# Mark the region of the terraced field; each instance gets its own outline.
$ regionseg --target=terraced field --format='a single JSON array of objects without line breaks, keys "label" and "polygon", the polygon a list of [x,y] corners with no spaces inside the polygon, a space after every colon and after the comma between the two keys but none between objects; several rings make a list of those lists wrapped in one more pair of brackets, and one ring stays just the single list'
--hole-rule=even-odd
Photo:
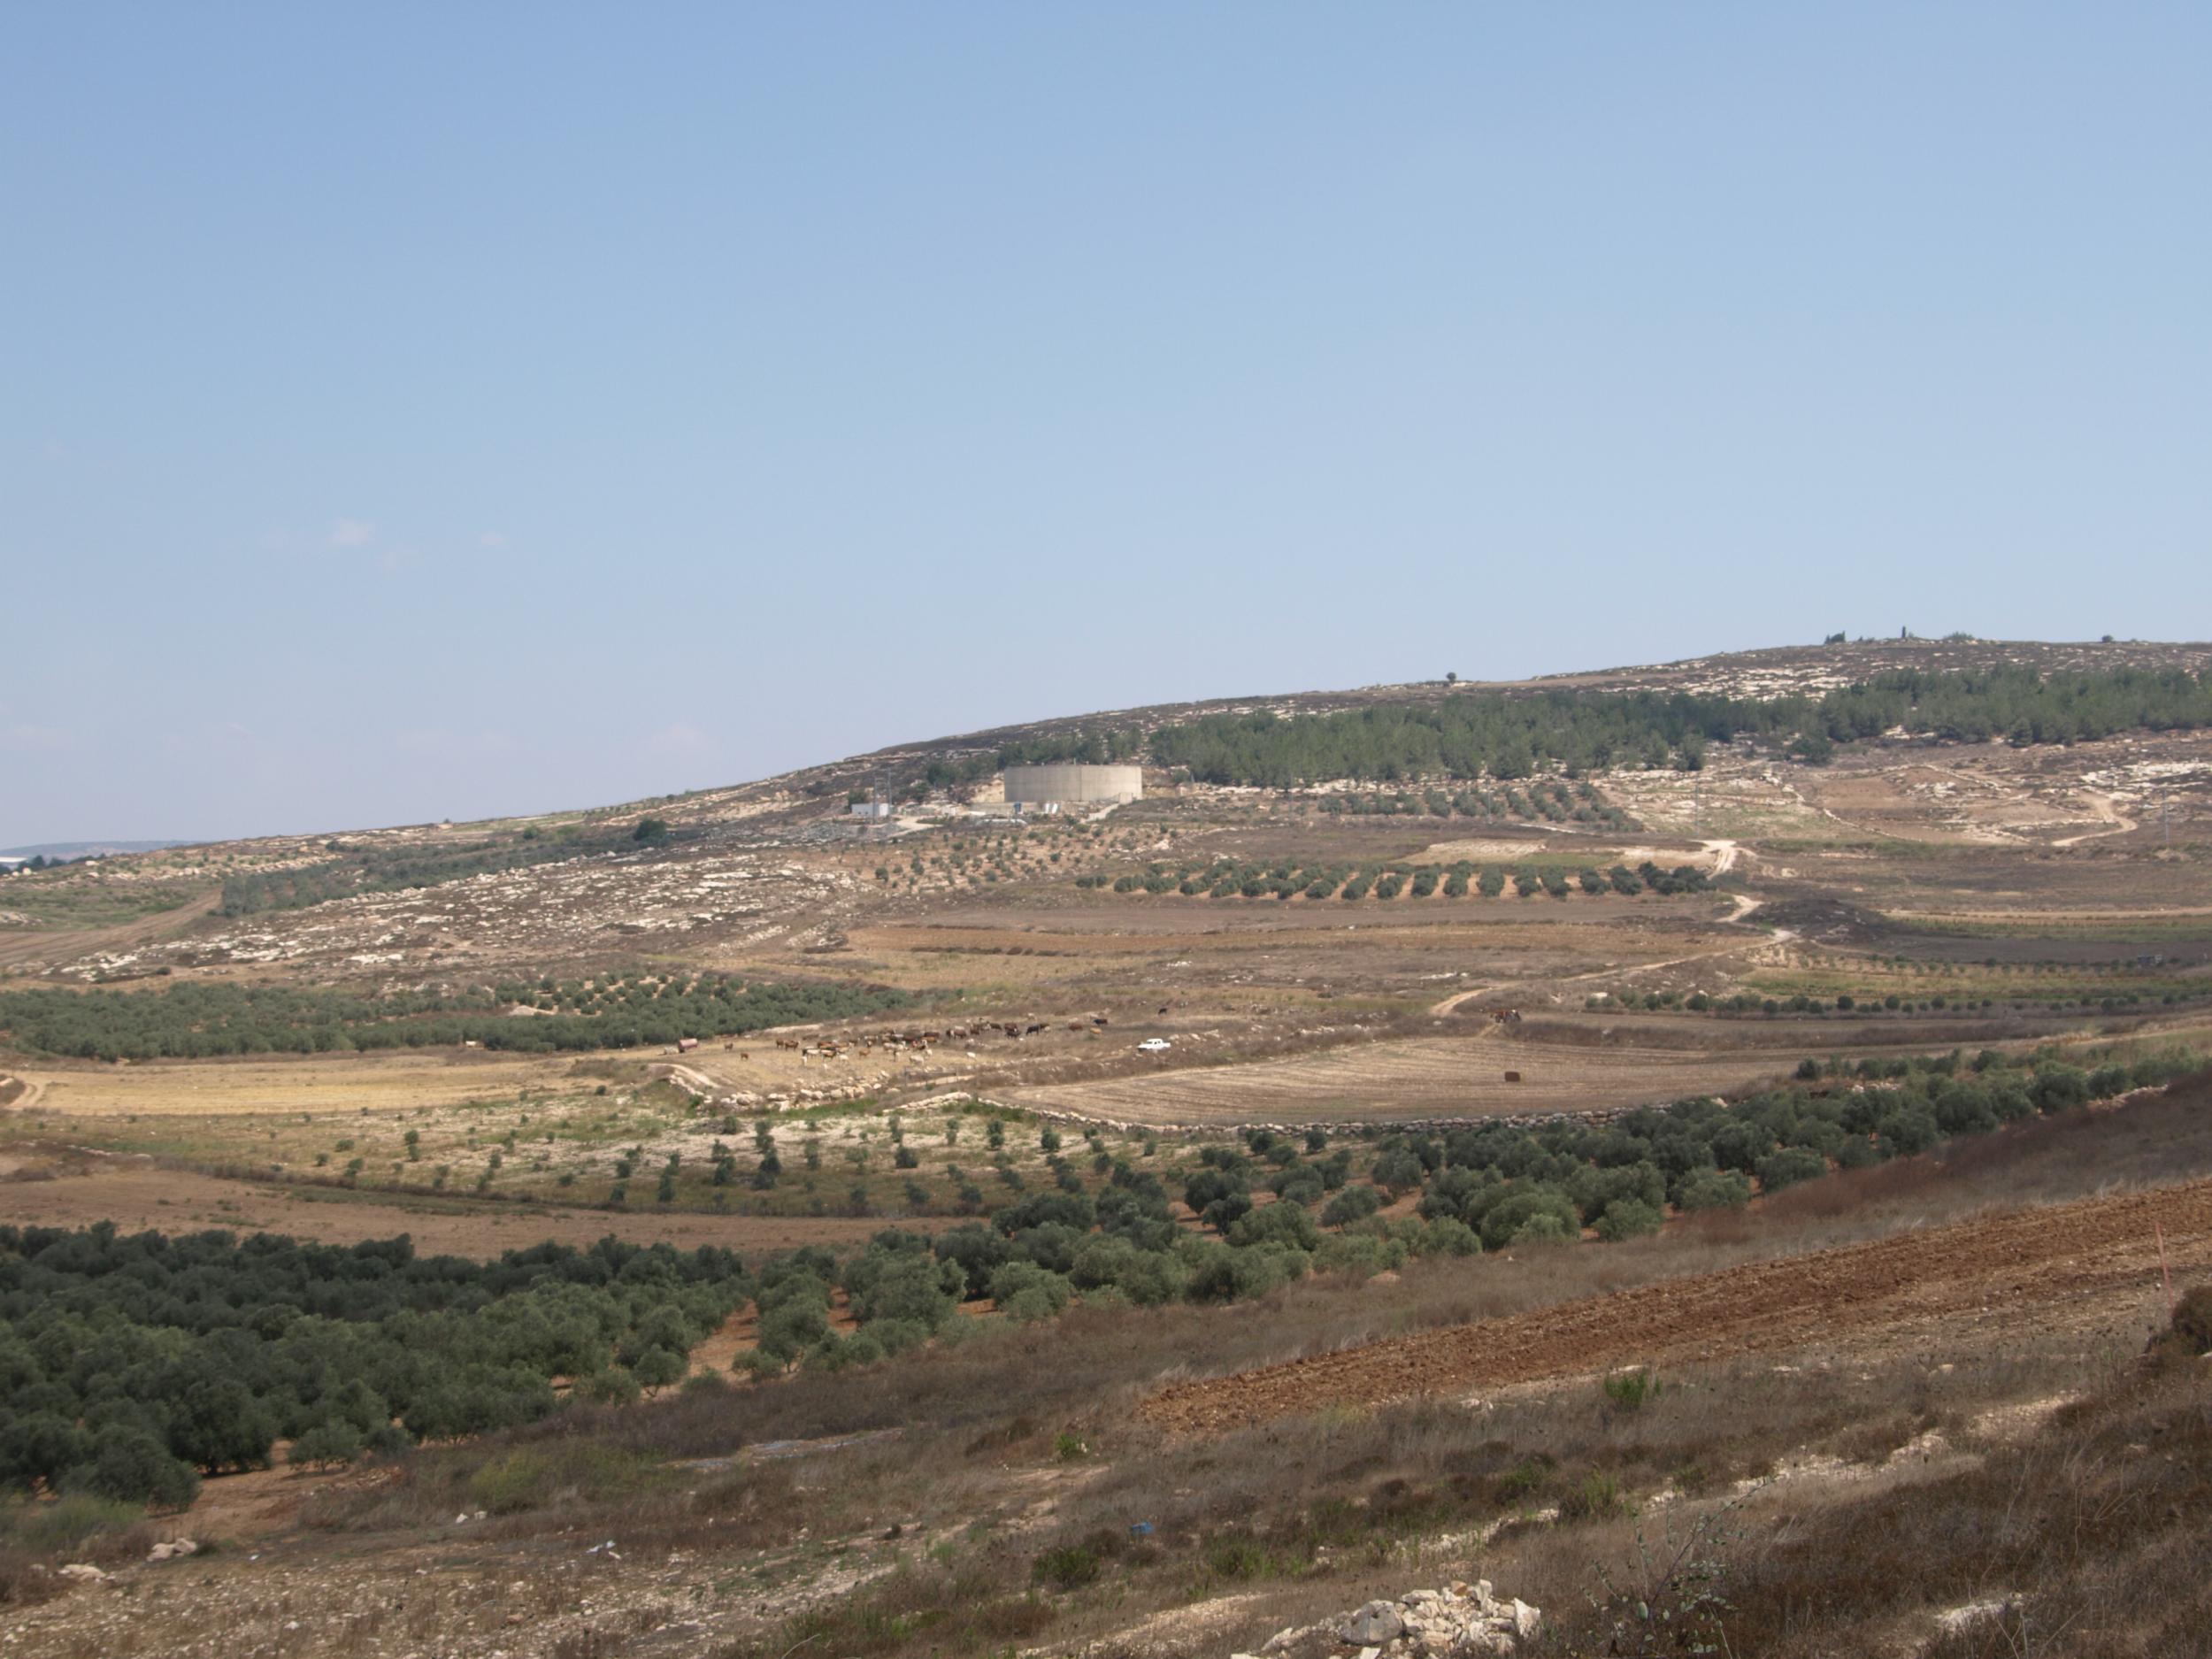
[{"label": "terraced field", "polygon": [[1502,1117],[1623,1108],[1694,1094],[1732,1093],[1788,1068],[1778,1056],[1715,1055],[1632,1046],[1582,1048],[1524,1043],[1487,1033],[1384,1041],[1236,1065],[1190,1067],[1016,1091],[1016,1103],[1101,1121],[1156,1127],[1224,1127],[1256,1123],[1301,1125]]}]

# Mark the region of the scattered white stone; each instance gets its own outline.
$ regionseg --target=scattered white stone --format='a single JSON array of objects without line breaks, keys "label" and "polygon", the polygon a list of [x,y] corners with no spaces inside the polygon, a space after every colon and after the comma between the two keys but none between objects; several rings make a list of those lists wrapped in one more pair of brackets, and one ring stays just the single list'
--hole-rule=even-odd
[{"label": "scattered white stone", "polygon": [[1471,1585],[1456,1581],[1443,1588],[1411,1592],[1395,1601],[1374,1600],[1336,1620],[1280,1632],[1263,1646],[1263,1654],[1294,1655],[1294,1659],[1331,1659],[1347,1646],[1358,1648],[1357,1659],[1471,1659],[1482,1655],[1513,1655],[1537,1635],[1541,1624],[1540,1610],[1517,1599],[1501,1601],[1487,1580]]},{"label": "scattered white stone", "polygon": [[1378,1600],[1367,1603],[1347,1618],[1338,1628],[1340,1638],[1348,1642],[1363,1646],[1386,1643],[1400,1636],[1405,1628],[1395,1605],[1389,1601]]},{"label": "scattered white stone", "polygon": [[2016,1605],[2014,1597],[2006,1596],[1977,1600],[1939,1613],[1936,1617],[1937,1626],[1944,1634],[1956,1634],[1985,1620],[2003,1616]]}]

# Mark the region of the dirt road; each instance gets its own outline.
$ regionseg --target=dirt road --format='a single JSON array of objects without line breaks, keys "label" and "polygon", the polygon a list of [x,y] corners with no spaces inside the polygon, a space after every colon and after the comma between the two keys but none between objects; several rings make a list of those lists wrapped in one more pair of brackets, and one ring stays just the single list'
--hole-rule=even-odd
[{"label": "dirt road", "polygon": [[2087,841],[2130,833],[2139,826],[2137,821],[2127,818],[2119,811],[2117,796],[2084,792],[2092,811],[2107,827],[2075,834],[2052,842],[2053,848],[2070,848]]},{"label": "dirt road", "polygon": [[181,932],[188,925],[212,913],[220,902],[220,891],[211,891],[174,908],[104,927],[46,927],[0,931],[0,967],[44,969],[97,954],[116,955]]},{"label": "dirt road", "polygon": [[[1460,989],[1432,1005],[1428,1012],[1439,1018],[1450,1014],[1466,1002],[1490,991],[1504,988],[1509,984],[1530,1001],[1549,987],[1581,985],[1600,980],[1618,979],[1734,954],[1747,948],[1744,942],[1737,941],[1670,958],[1615,965],[1551,979],[1509,982],[1487,982]],[[1740,923],[1763,902],[1735,894],[1731,897],[1736,908],[1722,922]],[[1777,930],[1774,938],[1795,938],[1788,930]]]},{"label": "dirt road", "polygon": [[1521,1314],[1392,1340],[1162,1390],[1141,1409],[1150,1421],[1176,1432],[1217,1433],[1332,1406],[1371,1406],[1427,1394],[1464,1394],[1482,1388],[1649,1363],[1701,1361],[1795,1348],[1855,1333],[1984,1316],[2019,1321],[2054,1301],[2122,1293],[2156,1297],[2161,1274],[2154,1225],[2162,1226],[2176,1275],[2200,1276],[2212,1261],[2212,1179],[2037,1209],[1669,1281]]}]

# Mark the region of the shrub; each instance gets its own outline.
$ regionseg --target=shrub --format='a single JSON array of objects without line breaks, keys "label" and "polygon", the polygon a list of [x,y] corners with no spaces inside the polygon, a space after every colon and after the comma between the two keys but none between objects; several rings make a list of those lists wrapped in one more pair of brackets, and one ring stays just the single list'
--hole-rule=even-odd
[{"label": "shrub", "polygon": [[575,1393],[580,1399],[592,1403],[618,1405],[634,1402],[641,1396],[641,1386],[636,1375],[626,1367],[611,1365],[587,1375],[575,1384]]},{"label": "shrub", "polygon": [[1252,1299],[1263,1296],[1279,1286],[1303,1278],[1310,1269],[1311,1258],[1308,1253],[1295,1248],[1271,1243],[1229,1251],[1231,1294],[1238,1299]]},{"label": "shrub", "polygon": [[1207,1571],[1217,1578],[1242,1581],[1264,1577],[1272,1563],[1267,1549],[1256,1540],[1239,1533],[1209,1540],[1203,1551]]},{"label": "shrub", "polygon": [[649,1348],[638,1358],[631,1371],[640,1385],[646,1390],[657,1391],[680,1381],[687,1369],[685,1357],[665,1347],[656,1346]]},{"label": "shrub", "polygon": [[1509,1508],[1542,1491],[1549,1480],[1551,1459],[1541,1453],[1522,1461],[1496,1477],[1492,1486],[1492,1498],[1500,1508]]},{"label": "shrub", "polygon": [[55,1484],[65,1471],[86,1462],[91,1454],[90,1439],[73,1419],[76,1409],[73,1400],[66,1417],[53,1410],[33,1411],[0,1421],[0,1481],[27,1487],[41,1480]]},{"label": "shrub", "polygon": [[287,1452],[287,1463],[297,1466],[341,1466],[352,1463],[362,1452],[362,1432],[351,1424],[339,1419],[325,1419],[295,1439]]},{"label": "shrub", "polygon": [[1513,1244],[1564,1241],[1579,1237],[1580,1219],[1571,1200],[1556,1188],[1535,1187],[1511,1193],[1490,1205],[1480,1219],[1479,1231],[1484,1248],[1495,1251]]},{"label": "shrub", "polygon": [[144,1511],[139,1505],[80,1493],[63,1496],[52,1502],[27,1504],[15,1516],[8,1540],[22,1549],[39,1554],[75,1553],[91,1540],[135,1525],[143,1519]]},{"label": "shrub", "polygon": [[884,1319],[908,1320],[933,1331],[949,1316],[969,1284],[965,1267],[956,1262],[938,1260],[922,1240],[908,1233],[912,1244],[895,1250],[884,1250],[872,1244],[868,1253],[848,1266],[845,1278],[856,1316],[864,1325]]},{"label": "shrub", "polygon": [[1387,1148],[1377,1160],[1370,1175],[1374,1185],[1397,1194],[1407,1192],[1421,1184],[1426,1173],[1426,1167],[1412,1149],[1402,1145]]},{"label": "shrub", "polygon": [[565,1507],[633,1496],[666,1485],[667,1473],[645,1456],[597,1440],[580,1438],[513,1448],[489,1458],[470,1475],[467,1489],[475,1504],[494,1514],[511,1514],[557,1505]]},{"label": "shrub", "polygon": [[1073,1286],[1067,1278],[1028,1261],[1009,1262],[993,1276],[990,1293],[1002,1312],[1021,1323],[1055,1317],[1065,1310],[1073,1298]]},{"label": "shrub", "polygon": [[[1678,1206],[1686,1211],[1729,1208],[1740,1209],[1747,1203],[1752,1193],[1748,1180],[1738,1171],[1708,1170],[1690,1178],[1682,1187]],[[1868,1145],[1862,1138],[1860,1145]]]},{"label": "shrub", "polygon": [[1347,1185],[1333,1197],[1321,1211],[1320,1219],[1326,1225],[1340,1228],[1375,1214],[1381,1206],[1381,1196],[1372,1185]]},{"label": "shrub", "polygon": [[1755,1166],[1762,1191],[1773,1192],[1800,1182],[1818,1178],[1827,1172],[1827,1161],[1818,1154],[1801,1148],[1784,1148],[1761,1159]]},{"label": "shrub", "polygon": [[1663,1217],[1659,1210],[1648,1203],[1636,1198],[1617,1198],[1609,1202],[1595,1224],[1595,1232],[1601,1240],[1614,1242],[1655,1233],[1660,1230]]},{"label": "shrub", "polygon": [[1517,1228],[1509,1242],[1516,1246],[1561,1245],[1574,1242],[1579,1236],[1579,1228],[1563,1214],[1548,1212],[1533,1216]]},{"label": "shrub", "polygon": [[1417,1254],[1426,1256],[1469,1257],[1480,1255],[1482,1248],[1479,1237],[1472,1228],[1458,1219],[1444,1217],[1415,1224],[1408,1228],[1409,1239]]},{"label": "shrub", "polygon": [[199,1474],[142,1428],[120,1424],[104,1428],[96,1435],[90,1462],[69,1471],[65,1482],[71,1489],[123,1502],[142,1502],[157,1509],[180,1509],[189,1506],[198,1494]]},{"label": "shrub", "polygon": [[1613,1406],[1624,1411],[1637,1411],[1649,1400],[1656,1398],[1663,1390],[1658,1379],[1647,1369],[1639,1369],[1614,1373],[1604,1378],[1601,1386],[1605,1396]]},{"label": "shrub", "polygon": [[2149,1350],[2155,1359],[2195,1362],[2212,1350],[2212,1286],[2198,1286],[2185,1292],[2174,1307],[2168,1328],[2153,1338]]},{"label": "shrub", "polygon": [[1368,1232],[1333,1235],[1325,1238],[1312,1259],[1317,1271],[1350,1273],[1363,1278],[1400,1266],[1405,1258],[1405,1247],[1394,1240],[1386,1240]]},{"label": "shrub", "polygon": [[1232,1225],[1228,1234],[1231,1243],[1241,1248],[1274,1244],[1310,1252],[1320,1242],[1320,1234],[1310,1215],[1296,1202],[1280,1202],[1249,1212]]},{"label": "shrub", "polygon": [[842,1339],[832,1333],[807,1351],[803,1363],[806,1371],[832,1373],[878,1364],[887,1357],[887,1351],[871,1327]]},{"label": "shrub", "polygon": [[1559,1519],[1562,1524],[1613,1518],[1629,1514],[1632,1507],[1616,1476],[1607,1472],[1594,1471],[1562,1497],[1559,1506]]},{"label": "shrub", "polygon": [[1094,1582],[1100,1575],[1102,1564],[1098,1553],[1085,1544],[1074,1544],[1047,1550],[1036,1557],[1032,1572],[1034,1579],[1066,1592]]}]

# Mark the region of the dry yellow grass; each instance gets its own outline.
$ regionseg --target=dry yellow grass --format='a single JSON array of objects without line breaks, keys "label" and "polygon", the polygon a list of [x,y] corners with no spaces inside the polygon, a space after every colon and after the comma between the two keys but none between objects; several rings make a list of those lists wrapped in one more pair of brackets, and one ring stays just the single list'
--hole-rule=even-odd
[{"label": "dry yellow grass", "polygon": [[525,1087],[573,1087],[572,1058],[496,1056],[465,1049],[395,1053],[377,1056],[311,1056],[44,1067],[31,1063],[11,1067],[34,1091],[18,1106],[44,1114],[114,1116],[283,1114],[363,1110],[383,1111],[459,1103],[489,1096],[518,1094]]}]

